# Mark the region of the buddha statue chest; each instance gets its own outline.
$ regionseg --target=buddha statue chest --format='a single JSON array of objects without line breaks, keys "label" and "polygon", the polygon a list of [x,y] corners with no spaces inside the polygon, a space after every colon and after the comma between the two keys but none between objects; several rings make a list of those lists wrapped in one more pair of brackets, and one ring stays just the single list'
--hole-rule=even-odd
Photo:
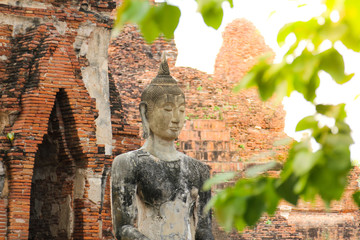
[{"label": "buddha statue chest", "polygon": [[168,240],[186,240],[195,239],[195,232],[198,221],[199,207],[199,193],[203,183],[201,171],[207,170],[200,162],[185,155],[173,161],[164,161],[156,158],[145,151],[140,149],[130,153],[130,160],[134,175],[130,183],[136,186],[135,200],[137,208],[137,224],[139,230],[151,239]]},{"label": "buddha statue chest", "polygon": [[137,190],[137,194],[143,202],[155,207],[160,205],[168,201],[174,201],[176,197],[180,199],[185,203],[190,200],[192,202],[196,201],[199,189],[201,189],[202,185],[201,175],[199,171],[201,171],[197,165],[198,161],[184,155],[180,158],[173,161],[163,161],[152,156],[148,153],[142,150],[137,150],[137,158],[134,162],[136,166],[135,171]]}]

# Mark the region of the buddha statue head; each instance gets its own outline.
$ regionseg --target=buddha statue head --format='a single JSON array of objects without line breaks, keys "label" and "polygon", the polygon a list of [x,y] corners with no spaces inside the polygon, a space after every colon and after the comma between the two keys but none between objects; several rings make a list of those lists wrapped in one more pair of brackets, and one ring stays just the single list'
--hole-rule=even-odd
[{"label": "buddha statue head", "polygon": [[140,111],[143,127],[143,134],[144,138],[155,135],[165,140],[175,140],[178,136],[184,124],[185,116],[185,96],[182,90],[178,86],[176,80],[171,76],[165,54],[163,53],[161,62],[158,74],[144,90],[141,96]]}]

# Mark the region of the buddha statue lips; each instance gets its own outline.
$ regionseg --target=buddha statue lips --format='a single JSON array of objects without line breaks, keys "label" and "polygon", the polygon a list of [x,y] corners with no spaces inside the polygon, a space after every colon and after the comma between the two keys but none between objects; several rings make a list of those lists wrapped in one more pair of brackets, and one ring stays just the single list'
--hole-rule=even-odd
[{"label": "buddha statue lips", "polygon": [[163,54],[159,72],[142,94],[139,108],[142,121],[145,143],[140,149],[117,156],[113,162],[111,175],[113,224],[117,239],[181,240],[209,240],[214,239],[211,230],[211,213],[203,214],[203,210],[210,197],[210,191],[202,191],[202,185],[209,177],[209,168],[199,161],[177,151],[174,145],[174,141],[179,135],[185,120],[185,98],[184,94],[170,74],[165,55]]}]

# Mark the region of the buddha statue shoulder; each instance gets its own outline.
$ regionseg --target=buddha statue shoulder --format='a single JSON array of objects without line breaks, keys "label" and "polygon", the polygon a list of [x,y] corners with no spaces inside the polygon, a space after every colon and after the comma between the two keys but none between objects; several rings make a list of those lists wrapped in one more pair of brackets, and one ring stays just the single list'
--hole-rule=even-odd
[{"label": "buddha statue shoulder", "polygon": [[209,177],[209,167],[201,162],[177,151],[174,144],[175,139],[179,136],[185,120],[185,98],[184,94],[170,74],[165,55],[163,54],[162,61],[158,75],[152,81],[148,87],[143,91],[139,108],[142,121],[145,143],[140,149],[117,156],[113,162],[111,175],[113,224],[117,240],[128,240],[136,239],[151,240],[214,240],[211,228],[211,214],[203,211],[206,204],[210,198],[210,191],[202,191],[203,184]]}]

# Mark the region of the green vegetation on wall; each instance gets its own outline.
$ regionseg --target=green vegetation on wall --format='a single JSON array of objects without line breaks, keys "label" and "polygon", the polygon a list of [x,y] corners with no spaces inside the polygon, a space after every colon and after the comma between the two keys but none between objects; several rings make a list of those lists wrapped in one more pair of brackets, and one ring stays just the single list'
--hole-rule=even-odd
[{"label": "green vegetation on wall", "polygon": [[[350,159],[350,146],[353,142],[350,134],[351,130],[345,121],[346,114],[345,104],[333,105],[316,104],[314,100],[316,96],[316,91],[320,83],[319,73],[323,71],[329,74],[337,84],[343,84],[351,80],[353,75],[345,73],[345,66],[343,57],[333,45],[340,43],[356,52],[360,52],[360,1],[348,0],[323,0],[327,10],[320,15],[305,22],[295,22],[285,25],[278,34],[278,45],[283,46],[287,37],[291,34],[296,35],[296,41],[289,48],[282,61],[274,65],[265,55],[238,84],[235,90],[257,86],[262,99],[267,100],[276,93],[277,97],[288,96],[295,91],[303,95],[305,99],[316,107],[316,114],[303,119],[297,124],[296,131],[310,130],[311,136],[293,144],[279,179],[261,174],[274,165],[269,163],[260,169],[251,170],[251,178],[237,180],[234,186],[222,190],[209,202],[208,209],[213,208],[219,222],[228,230],[234,227],[241,230],[256,223],[265,211],[272,215],[276,210],[279,202],[282,198],[296,206],[300,198],[310,202],[319,195],[328,206],[334,200],[340,200],[347,183],[347,177],[352,166]],[[119,9],[113,32],[119,31],[124,24],[129,22],[138,24],[146,40],[150,42],[154,40],[161,34],[168,38],[172,38],[181,14],[180,10],[166,2],[151,6],[148,1],[134,0],[125,0]],[[198,10],[202,15],[205,23],[216,29],[220,26],[223,16],[222,1],[212,0],[198,0]],[[223,174],[210,180],[204,188],[207,189],[213,185],[234,178],[236,174]],[[334,120],[334,126],[321,126],[318,121],[319,116],[325,116]],[[318,150],[314,152],[311,147],[310,140],[315,140],[320,146]],[[323,51],[319,46],[326,41],[331,42],[331,47]],[[360,192],[356,192],[353,196],[356,203],[360,206]],[[335,12],[339,15],[339,21],[332,21],[330,15]],[[306,44],[304,48],[298,54],[300,44]],[[233,1],[228,0],[231,6]]]}]

